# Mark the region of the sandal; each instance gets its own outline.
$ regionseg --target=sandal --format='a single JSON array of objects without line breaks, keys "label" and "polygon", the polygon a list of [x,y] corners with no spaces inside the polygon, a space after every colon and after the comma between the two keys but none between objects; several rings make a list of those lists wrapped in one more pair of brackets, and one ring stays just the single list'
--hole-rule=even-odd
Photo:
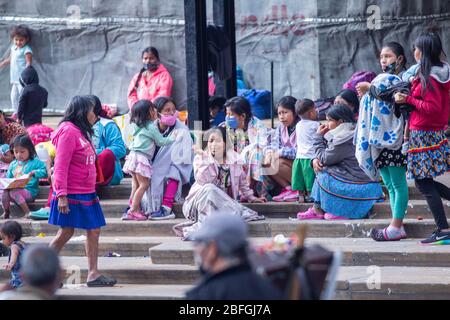
[{"label": "sandal", "polygon": [[106,276],[102,275],[97,278],[97,279],[90,281],[87,282],[87,286],[90,287],[113,287],[117,282],[118,281],[112,278],[107,278]]},{"label": "sandal", "polygon": [[349,220],[348,218],[340,216],[334,215],[329,213],[325,213],[324,218],[326,220]]},{"label": "sandal", "polygon": [[315,211],[313,207],[312,207],[305,212],[301,212],[297,213],[297,219],[300,220],[322,220],[324,219],[324,215],[320,214]]}]

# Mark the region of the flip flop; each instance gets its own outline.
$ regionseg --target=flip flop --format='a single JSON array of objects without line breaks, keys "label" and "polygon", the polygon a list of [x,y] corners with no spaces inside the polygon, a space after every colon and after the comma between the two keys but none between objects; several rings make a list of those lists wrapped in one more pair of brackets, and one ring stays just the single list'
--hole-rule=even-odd
[{"label": "flip flop", "polygon": [[110,278],[105,277],[107,276],[102,275],[97,278],[97,279],[87,282],[87,286],[90,287],[113,287],[117,282],[117,280]]}]

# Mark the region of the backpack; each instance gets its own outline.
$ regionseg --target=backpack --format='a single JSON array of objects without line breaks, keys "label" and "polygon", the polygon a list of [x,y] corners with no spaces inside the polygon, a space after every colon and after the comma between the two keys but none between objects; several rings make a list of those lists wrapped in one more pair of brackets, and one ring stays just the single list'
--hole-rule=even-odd
[{"label": "backpack", "polygon": [[255,117],[261,120],[270,118],[272,110],[271,109],[271,92],[267,90],[261,90],[252,89],[248,90],[239,90],[238,95],[247,99],[251,106],[252,112]]},{"label": "backpack", "polygon": [[376,73],[368,71],[361,71],[354,73],[348,81],[343,85],[343,89],[349,89],[355,92],[356,94],[356,85],[361,82],[367,82],[371,83],[373,79],[377,76]]}]

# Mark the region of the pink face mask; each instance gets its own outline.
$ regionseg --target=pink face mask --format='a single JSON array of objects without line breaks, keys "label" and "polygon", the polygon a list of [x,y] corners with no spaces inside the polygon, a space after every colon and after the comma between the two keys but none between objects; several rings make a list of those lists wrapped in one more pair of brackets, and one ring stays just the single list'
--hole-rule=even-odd
[{"label": "pink face mask", "polygon": [[170,127],[175,125],[176,121],[178,118],[178,111],[176,111],[174,115],[166,115],[160,114],[160,122],[164,125],[166,125]]}]

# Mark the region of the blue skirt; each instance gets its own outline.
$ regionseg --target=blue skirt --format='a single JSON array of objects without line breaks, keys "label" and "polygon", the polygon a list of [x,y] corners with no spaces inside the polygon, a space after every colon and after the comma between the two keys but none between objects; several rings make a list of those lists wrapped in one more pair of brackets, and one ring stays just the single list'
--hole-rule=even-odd
[{"label": "blue skirt", "polygon": [[68,214],[63,214],[58,211],[58,200],[54,194],[51,203],[49,221],[48,219],[49,224],[56,225],[62,227],[66,227],[84,229],[88,230],[95,229],[105,226],[106,222],[96,193],[89,194],[72,194],[68,195],[69,210],[70,210]]},{"label": "blue skirt", "polygon": [[333,176],[325,172],[317,174],[312,191],[311,196],[318,205],[327,213],[351,219],[358,219],[365,218],[371,209],[377,201],[382,198],[383,194],[381,184],[377,182],[369,183],[362,183],[346,181],[342,179]]}]

